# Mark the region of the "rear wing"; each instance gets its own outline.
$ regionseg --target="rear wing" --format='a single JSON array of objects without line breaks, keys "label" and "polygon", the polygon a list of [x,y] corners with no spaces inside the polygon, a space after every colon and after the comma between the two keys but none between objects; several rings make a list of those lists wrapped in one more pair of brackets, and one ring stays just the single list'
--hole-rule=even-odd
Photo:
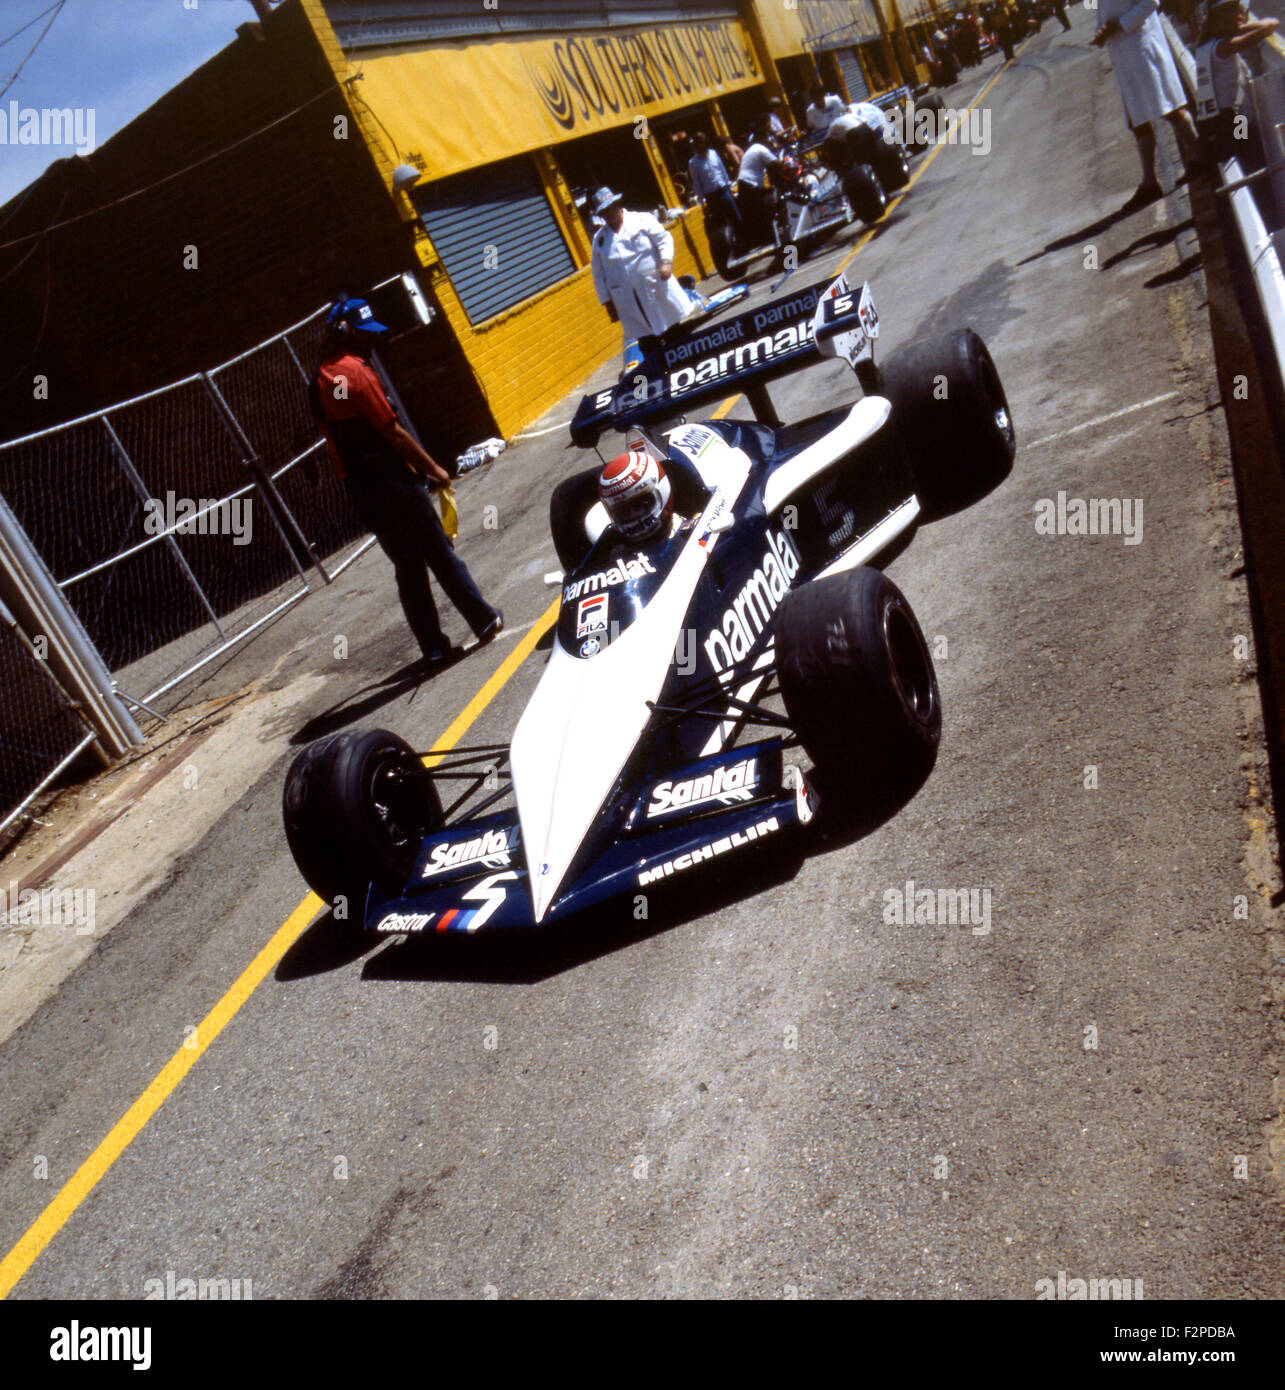
[{"label": "rear wing", "polygon": [[626,431],[629,427],[680,414],[699,404],[741,392],[746,395],[761,421],[778,425],[765,389],[768,382],[829,357],[841,357],[860,373],[860,364],[873,361],[873,343],[878,334],[878,318],[868,283],[853,291],[842,275],[833,281],[801,288],[716,325],[702,326],[666,342],[629,370],[614,387],[584,397],[570,425],[571,439],[578,447],[592,447],[606,430]]}]

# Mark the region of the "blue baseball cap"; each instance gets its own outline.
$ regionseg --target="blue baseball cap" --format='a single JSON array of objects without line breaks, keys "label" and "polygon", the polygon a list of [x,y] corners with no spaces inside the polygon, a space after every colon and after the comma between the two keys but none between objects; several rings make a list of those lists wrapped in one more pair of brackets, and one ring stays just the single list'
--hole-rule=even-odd
[{"label": "blue baseball cap", "polygon": [[388,327],[374,318],[372,309],[366,300],[358,298],[350,298],[337,300],[332,306],[328,315],[328,324],[332,327],[336,327],[342,322],[347,322],[351,329],[374,334],[388,332]]}]

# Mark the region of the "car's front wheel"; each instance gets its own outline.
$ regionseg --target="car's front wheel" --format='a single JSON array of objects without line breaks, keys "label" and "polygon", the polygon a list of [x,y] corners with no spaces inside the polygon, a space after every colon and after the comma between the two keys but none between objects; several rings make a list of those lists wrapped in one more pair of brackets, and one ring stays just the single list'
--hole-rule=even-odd
[{"label": "car's front wheel", "polygon": [[929,516],[946,514],[979,499],[1000,483],[1010,471],[1016,448],[1015,432],[1002,382],[983,340],[969,328],[915,342],[891,355],[882,366],[882,393],[892,402],[892,418],[906,442],[919,500]]},{"label": "car's front wheel", "polygon": [[941,733],[941,702],[931,658],[915,615],[897,586],[877,569],[860,567],[809,584],[788,594],[781,605],[775,635],[776,666],[786,710],[800,740],[819,771],[835,780],[841,789],[869,794],[878,799],[904,799],[918,790],[934,764]]},{"label": "car's front wheel", "polygon": [[903,145],[896,141],[881,141],[875,167],[881,182],[886,190],[895,191],[907,186],[910,178],[910,165],[908,153]]},{"label": "car's front wheel", "polygon": [[843,192],[858,216],[866,225],[875,222],[883,215],[887,205],[886,192],[873,166],[869,164],[860,164],[851,168],[843,177]]},{"label": "car's front wheel", "polygon": [[402,889],[412,871],[424,837],[444,822],[437,788],[413,750],[399,737],[385,730],[347,731],[318,741],[302,750],[291,765],[283,792],[283,813],[287,842],[302,876],[319,897],[333,905],[340,896],[347,901],[349,915],[359,911],[366,889],[372,881],[389,893]]}]

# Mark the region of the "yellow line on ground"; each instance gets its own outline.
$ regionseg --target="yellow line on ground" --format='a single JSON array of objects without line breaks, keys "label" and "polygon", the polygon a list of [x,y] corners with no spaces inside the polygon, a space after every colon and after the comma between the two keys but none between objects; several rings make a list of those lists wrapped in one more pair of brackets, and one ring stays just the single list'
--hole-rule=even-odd
[{"label": "yellow line on ground", "polygon": [[[969,112],[981,102],[1010,64],[1006,61],[997,71],[969,105],[959,115],[946,134],[923,159],[903,190],[888,203],[887,211],[891,211],[906,195],[945,146],[950,136],[957,129]],[[869,242],[880,228],[877,222],[861,236],[839,266],[836,274],[842,274],[854,258]]]},{"label": "yellow line on ground", "polygon": [[[0,1299],[6,1296],[143,1128],[300,935],[324,903],[310,891],[277,931],[71,1178],[55,1196],[0,1263]],[[430,766],[455,745],[530,654],[557,617],[558,600],[554,601],[434,745],[435,756],[424,761]]]}]

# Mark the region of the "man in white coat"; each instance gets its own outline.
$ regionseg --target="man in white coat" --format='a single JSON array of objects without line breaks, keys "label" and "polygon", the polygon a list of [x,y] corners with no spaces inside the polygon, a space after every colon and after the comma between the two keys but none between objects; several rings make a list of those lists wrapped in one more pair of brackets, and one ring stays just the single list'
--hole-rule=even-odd
[{"label": "man in white coat", "polygon": [[1092,43],[1107,48],[1121,95],[1127,122],[1136,140],[1143,171],[1143,182],[1124,206],[1127,211],[1136,210],[1163,195],[1155,171],[1155,122],[1163,117],[1172,126],[1189,175],[1200,165],[1198,140],[1168,43],[1158,16],[1158,0],[1100,0],[1101,24]]},{"label": "man in white coat", "polygon": [[591,269],[596,293],[613,321],[620,321],[626,341],[637,340],[644,351],[649,349],[648,339],[658,338],[691,311],[691,302],[673,275],[673,238],[652,214],[625,210],[622,196],[603,187],[595,195],[591,209],[605,220],[592,240]]}]

